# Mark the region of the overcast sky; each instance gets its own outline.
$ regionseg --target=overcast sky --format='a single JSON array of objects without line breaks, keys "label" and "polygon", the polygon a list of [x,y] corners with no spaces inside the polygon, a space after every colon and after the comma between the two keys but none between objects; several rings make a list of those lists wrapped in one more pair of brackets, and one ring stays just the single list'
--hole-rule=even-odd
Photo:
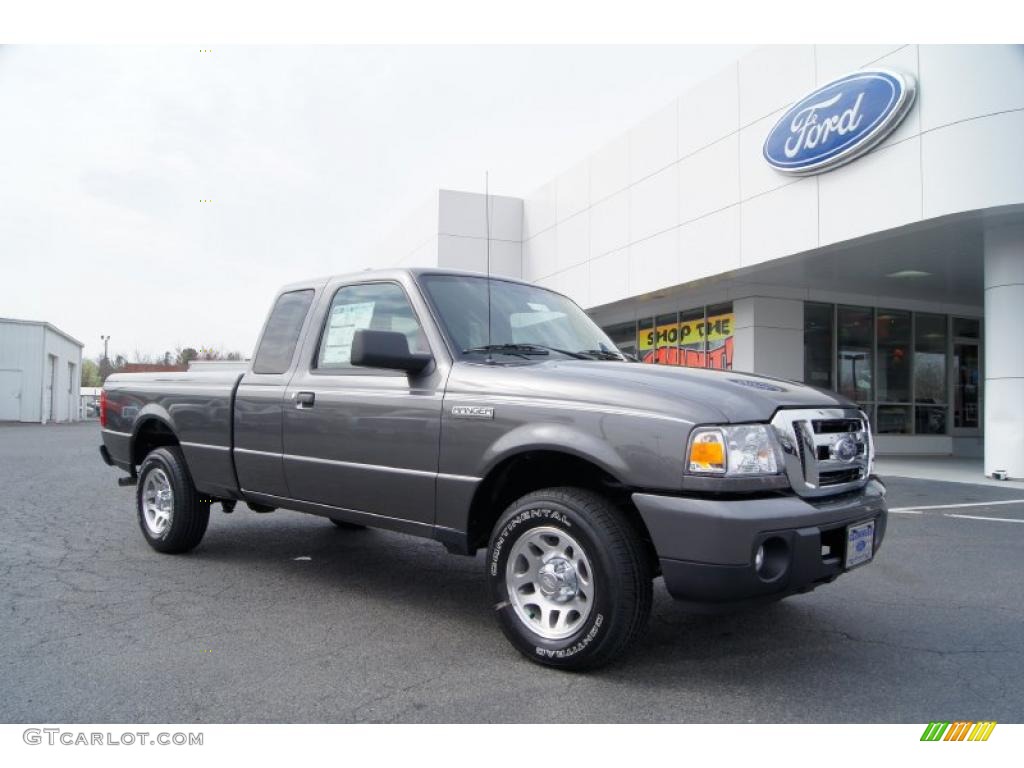
[{"label": "overcast sky", "polygon": [[524,196],[744,52],[742,47],[216,47],[208,54],[195,47],[0,47],[0,316],[49,321],[85,343],[88,357],[101,352],[100,334],[111,334],[111,352],[161,354],[178,346],[211,346],[250,354],[274,291],[284,282],[366,267],[367,250],[438,188],[478,190],[488,168],[492,193]]}]

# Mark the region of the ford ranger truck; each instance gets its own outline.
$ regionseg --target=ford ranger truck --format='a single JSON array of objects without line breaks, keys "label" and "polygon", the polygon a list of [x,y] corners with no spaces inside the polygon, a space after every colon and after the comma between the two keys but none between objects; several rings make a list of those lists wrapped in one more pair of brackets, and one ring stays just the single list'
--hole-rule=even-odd
[{"label": "ford ranger truck", "polygon": [[183,553],[200,544],[214,503],[229,513],[239,501],[258,512],[287,509],[324,517],[342,529],[370,526],[435,539],[453,553],[471,555],[486,548],[485,568],[498,622],[513,647],[537,663],[565,669],[595,668],[621,657],[643,632],[652,606],[652,581],[660,575],[669,593],[694,611],[719,611],[756,605],[813,589],[873,560],[886,532],[884,485],[873,474],[874,445],[866,414],[839,395],[796,383],[733,371],[644,365],[626,358],[584,312],[564,295],[525,282],[443,270],[413,269],[370,272],[301,282],[283,288],[273,302],[249,367],[233,371],[121,374],[108,377],[101,398],[102,458],[128,474],[118,482],[135,486],[138,523],[147,542],[158,552]]}]

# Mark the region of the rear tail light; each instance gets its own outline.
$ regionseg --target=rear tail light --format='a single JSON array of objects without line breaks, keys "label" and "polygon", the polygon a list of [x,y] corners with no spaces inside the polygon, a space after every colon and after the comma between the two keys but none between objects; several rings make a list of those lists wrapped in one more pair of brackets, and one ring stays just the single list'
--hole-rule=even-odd
[{"label": "rear tail light", "polygon": [[108,401],[107,393],[105,389],[101,389],[99,405],[99,415],[101,427],[105,427],[107,423]]}]

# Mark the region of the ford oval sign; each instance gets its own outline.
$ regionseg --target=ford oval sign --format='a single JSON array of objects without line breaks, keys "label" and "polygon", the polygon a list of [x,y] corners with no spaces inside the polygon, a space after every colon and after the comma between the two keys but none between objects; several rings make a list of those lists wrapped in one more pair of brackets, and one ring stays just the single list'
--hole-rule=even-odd
[{"label": "ford oval sign", "polygon": [[917,88],[912,77],[890,70],[875,69],[856,72],[831,82],[806,96],[785,113],[768,135],[763,148],[764,159],[777,171],[794,175],[809,175],[822,172],[842,165],[865,153],[888,135],[903,119],[913,104]]}]

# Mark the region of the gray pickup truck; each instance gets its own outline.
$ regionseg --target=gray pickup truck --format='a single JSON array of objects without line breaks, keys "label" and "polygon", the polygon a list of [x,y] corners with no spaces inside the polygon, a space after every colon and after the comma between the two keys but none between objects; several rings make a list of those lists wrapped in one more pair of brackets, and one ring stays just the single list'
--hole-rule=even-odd
[{"label": "gray pickup truck", "polygon": [[182,553],[201,543],[213,503],[230,512],[240,500],[259,513],[284,508],[326,517],[342,528],[378,527],[437,540],[453,553],[471,555],[482,549],[498,622],[512,644],[534,662],[561,668],[592,668],[615,660],[641,635],[650,613],[653,579],[661,575],[670,594],[697,612],[750,606],[813,589],[874,558],[884,536],[887,516],[884,485],[872,474],[874,448],[865,413],[839,396],[796,383],[737,372],[644,365],[626,358],[578,306],[562,295],[524,282],[449,271],[419,269],[370,272],[295,283],[277,294],[250,365],[245,371],[114,375],[107,380],[101,399],[102,458],[129,474],[118,482],[136,486],[137,519],[148,543],[159,552]]}]

